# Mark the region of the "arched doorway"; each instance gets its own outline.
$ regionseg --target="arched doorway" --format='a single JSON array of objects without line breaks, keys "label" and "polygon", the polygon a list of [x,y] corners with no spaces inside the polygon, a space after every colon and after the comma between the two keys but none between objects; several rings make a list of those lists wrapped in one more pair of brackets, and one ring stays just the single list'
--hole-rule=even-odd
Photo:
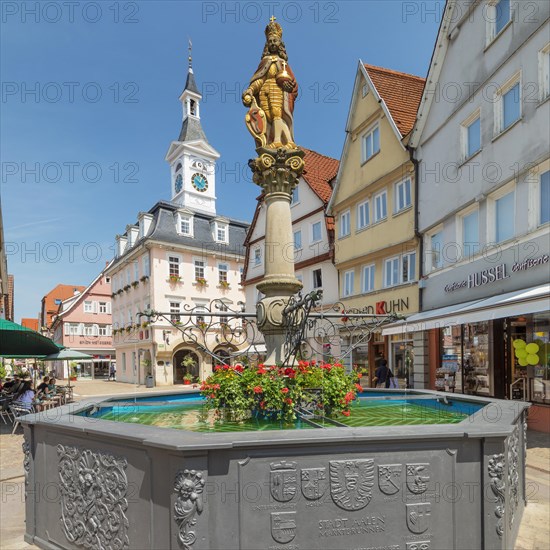
[{"label": "arched doorway", "polygon": [[[199,357],[195,352],[189,349],[181,349],[176,352],[173,357],[173,384],[183,384],[183,376],[186,374],[190,374],[197,379],[199,375]],[[181,364],[186,363],[188,364]]]}]

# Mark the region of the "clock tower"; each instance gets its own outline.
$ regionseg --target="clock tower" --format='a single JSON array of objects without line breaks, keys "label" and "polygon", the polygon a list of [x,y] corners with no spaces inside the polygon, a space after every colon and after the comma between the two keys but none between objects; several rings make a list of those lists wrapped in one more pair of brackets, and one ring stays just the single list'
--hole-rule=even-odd
[{"label": "clock tower", "polygon": [[185,87],[179,99],[182,103],[183,113],[182,125],[178,140],[171,143],[167,154],[165,158],[170,165],[171,179],[171,200],[186,208],[215,215],[215,164],[220,155],[209,143],[201,126],[200,114],[200,104],[202,96],[197,86],[192,66],[191,45],[189,51],[189,65]]}]

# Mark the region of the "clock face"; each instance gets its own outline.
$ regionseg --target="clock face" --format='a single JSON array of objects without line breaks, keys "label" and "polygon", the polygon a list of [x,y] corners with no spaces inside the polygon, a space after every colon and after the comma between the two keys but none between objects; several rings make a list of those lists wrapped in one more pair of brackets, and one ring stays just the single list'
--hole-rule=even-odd
[{"label": "clock face", "polygon": [[208,183],[207,179],[204,175],[197,173],[196,173],[192,175],[191,180],[192,184],[196,190],[200,192],[204,192],[206,191],[208,187]]},{"label": "clock face", "polygon": [[178,174],[175,180],[175,189],[176,193],[179,193],[182,189],[183,183],[183,179],[181,174]]}]

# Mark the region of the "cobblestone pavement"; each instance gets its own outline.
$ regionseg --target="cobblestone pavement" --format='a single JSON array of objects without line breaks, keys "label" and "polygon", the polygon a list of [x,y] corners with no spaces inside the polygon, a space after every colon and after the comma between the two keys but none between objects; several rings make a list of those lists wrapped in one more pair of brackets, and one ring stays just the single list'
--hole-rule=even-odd
[{"label": "cobblestone pavement", "polygon": [[[527,468],[526,476],[527,484],[528,504],[524,512],[515,548],[510,550],[549,550],[550,543],[550,435],[529,430],[528,435]],[[11,427],[0,423],[0,546],[2,550],[32,549],[37,547],[25,543],[23,539],[24,529],[24,488],[22,458],[22,430],[18,429],[15,435],[11,435]],[[140,394],[148,393],[153,394],[160,391],[170,391],[179,392],[193,388],[175,387],[148,389],[144,387],[114,382],[100,381],[76,382],[74,391],[75,401],[86,397],[116,395],[133,393]]]}]

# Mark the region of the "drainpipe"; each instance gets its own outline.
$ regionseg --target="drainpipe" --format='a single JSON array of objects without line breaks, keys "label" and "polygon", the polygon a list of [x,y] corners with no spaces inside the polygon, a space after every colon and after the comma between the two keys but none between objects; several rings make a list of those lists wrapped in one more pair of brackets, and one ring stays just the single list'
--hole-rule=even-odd
[{"label": "drainpipe", "polygon": [[411,148],[407,146],[410,155],[410,159],[414,167],[414,191],[415,201],[414,224],[414,236],[418,239],[419,257],[418,261],[419,277],[419,313],[423,308],[423,288],[420,287],[420,282],[423,276],[423,252],[424,244],[423,239],[418,230],[419,224],[419,162],[414,157],[415,149]]}]

